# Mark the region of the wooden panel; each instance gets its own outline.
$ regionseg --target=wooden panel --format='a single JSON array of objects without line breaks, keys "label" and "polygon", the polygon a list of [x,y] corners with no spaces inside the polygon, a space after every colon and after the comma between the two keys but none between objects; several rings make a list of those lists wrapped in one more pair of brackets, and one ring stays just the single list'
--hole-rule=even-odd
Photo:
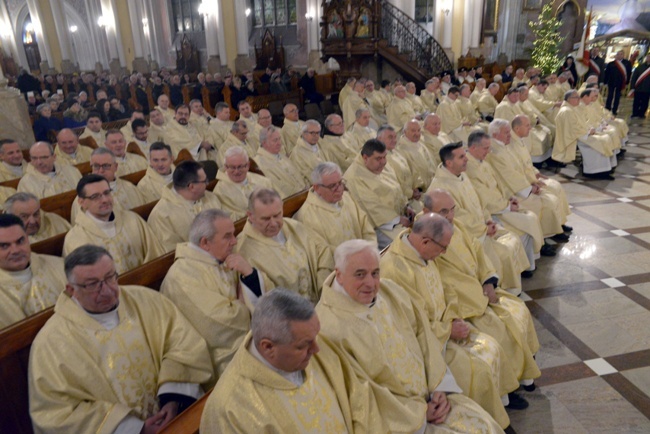
[{"label": "wooden panel", "polygon": [[85,163],[80,163],[74,166],[80,171],[80,172],[83,176],[84,175],[91,173],[92,171],[91,167],[90,162],[83,162]]},{"label": "wooden panel", "polygon": [[309,189],[308,191],[307,189],[302,191],[288,197],[283,201],[283,215],[286,217],[291,217],[298,211],[305,201],[307,197]]},{"label": "wooden panel", "polygon": [[159,432],[159,434],[195,434],[199,433],[200,420],[207,400],[212,391],[210,390],[185,411],[174,419]]},{"label": "wooden panel", "polygon": [[167,272],[173,263],[175,256],[175,252],[170,252],[132,270],[123,274],[119,278],[119,285],[141,285],[158,291]]},{"label": "wooden panel", "polygon": [[0,186],[10,187],[14,189],[17,189],[18,183],[20,182],[20,178],[16,178],[16,179],[9,180],[1,182],[0,181]]},{"label": "wooden panel", "polygon": [[66,232],[35,243],[31,245],[31,251],[36,253],[62,257],[63,256],[62,251],[65,238],[68,232]]},{"label": "wooden panel", "polygon": [[151,212],[155,206],[158,202],[157,200],[152,202],[136,207],[130,210],[137,214],[145,220],[147,220]]},{"label": "wooden panel", "polygon": [[67,192],[44,198],[40,200],[41,209],[48,212],[52,212],[61,216],[69,222],[71,221],[71,210],[72,204],[77,195],[76,190],[72,190]]},{"label": "wooden panel", "polygon": [[174,165],[177,165],[183,161],[193,161],[194,159],[188,149],[182,149],[178,154],[178,155],[175,161],[174,160]]},{"label": "wooden panel", "polygon": [[79,142],[81,145],[89,147],[93,149],[97,149],[99,147],[94,139],[95,138],[89,137],[85,137],[87,138],[79,139]]},{"label": "wooden panel", "polygon": [[147,157],[143,152],[139,145],[135,142],[129,142],[127,146],[127,152],[128,152],[139,155],[146,159],[147,159]]}]

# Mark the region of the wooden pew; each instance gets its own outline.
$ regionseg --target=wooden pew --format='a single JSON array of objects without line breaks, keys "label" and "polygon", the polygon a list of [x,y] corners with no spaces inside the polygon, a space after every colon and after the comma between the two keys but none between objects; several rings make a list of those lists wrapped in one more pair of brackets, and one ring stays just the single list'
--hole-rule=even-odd
[{"label": "wooden pew", "polygon": [[30,246],[32,251],[33,252],[41,254],[44,254],[61,257],[63,255],[62,251],[65,238],[68,232],[66,232],[35,243]]},{"label": "wooden pew", "polygon": [[141,217],[146,221],[148,218],[151,212],[155,206],[158,202],[158,200],[157,200],[139,206],[132,209],[130,209]]},{"label": "wooden pew", "polygon": [[284,199],[283,204],[283,213],[284,217],[292,217],[300,208],[304,203],[310,190],[306,189],[302,191],[288,197]]},{"label": "wooden pew", "polygon": [[145,175],[146,174],[146,170],[142,170],[140,171],[139,171],[124,175],[120,177],[120,178],[128,181],[134,184],[136,186]]},{"label": "wooden pew", "polygon": [[162,434],[198,434],[199,430],[200,420],[207,400],[212,391],[211,389],[202,397],[180,415],[168,423],[159,433]]},{"label": "wooden pew", "polygon": [[174,160],[174,165],[176,166],[183,161],[193,161],[194,159],[188,149],[182,149],[178,154],[175,161]]},{"label": "wooden pew", "polygon": [[20,182],[20,178],[16,178],[14,179],[9,180],[1,182],[0,181],[0,186],[9,187],[15,189],[17,189],[18,183]]},{"label": "wooden pew", "polygon": [[159,291],[163,280],[167,272],[173,263],[175,256],[175,252],[170,252],[123,274],[119,278],[119,285],[141,285]]},{"label": "wooden pew", "polygon": [[142,151],[142,150],[139,145],[135,142],[129,142],[127,146],[127,152],[133,153],[141,156],[147,159],[147,157]]},{"label": "wooden pew", "polygon": [[44,211],[51,212],[57,214],[65,219],[69,222],[71,218],[71,207],[73,202],[77,195],[76,189],[45,198],[40,200],[41,208]]},{"label": "wooden pew", "polygon": [[85,137],[87,138],[79,139],[79,142],[81,145],[89,147],[93,149],[97,149],[99,147],[94,139],[95,138],[89,137]]}]

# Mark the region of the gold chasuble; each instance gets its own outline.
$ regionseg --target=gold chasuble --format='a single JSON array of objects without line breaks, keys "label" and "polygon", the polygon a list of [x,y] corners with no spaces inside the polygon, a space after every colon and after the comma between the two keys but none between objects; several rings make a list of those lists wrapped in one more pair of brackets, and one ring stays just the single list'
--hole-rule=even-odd
[{"label": "gold chasuble", "polygon": [[38,171],[30,164],[27,166],[26,170],[17,187],[17,192],[28,192],[33,194],[40,199],[76,189],[77,183],[81,179],[82,175],[76,167],[70,165],[54,163],[54,172],[47,174],[43,174]]},{"label": "gold chasuble", "polygon": [[452,100],[446,95],[441,101],[436,112],[441,120],[441,130],[457,141],[461,141],[465,144],[467,144],[469,134],[472,130],[472,128],[463,125],[464,120],[460,110],[460,106],[453,100]]},{"label": "gold chasuble", "polygon": [[438,100],[438,95],[434,92],[429,92],[425,87],[420,94],[420,98],[424,106],[425,110],[430,113],[434,113],[437,109],[438,105],[437,98]]},{"label": "gold chasuble", "polygon": [[24,159],[19,166],[12,166],[7,164],[3,162],[0,162],[0,182],[20,178],[23,176],[29,164]]},{"label": "gold chasuble", "polygon": [[307,188],[311,183],[302,174],[290,159],[281,152],[273,155],[260,146],[254,160],[265,176],[271,180],[283,199]]},{"label": "gold chasuble", "polygon": [[206,190],[204,197],[194,202],[187,200],[174,191],[173,184],[170,184],[163,189],[161,198],[153,209],[147,222],[157,235],[162,242],[163,248],[166,253],[176,249],[176,243],[186,242],[189,238],[189,230],[194,219],[202,210],[216,208],[221,209],[221,203],[214,193]]},{"label": "gold chasuble", "polygon": [[30,244],[41,241],[66,232],[72,227],[69,222],[57,214],[40,210],[41,222],[39,230],[37,233],[29,237]]},{"label": "gold chasuble", "polygon": [[483,91],[479,97],[476,103],[477,109],[481,114],[485,116],[489,115],[494,116],[496,108],[499,104],[495,97],[488,91]]},{"label": "gold chasuble", "polygon": [[531,129],[529,134],[531,147],[530,152],[532,156],[543,156],[547,151],[550,145],[547,133],[536,128],[536,119],[528,115],[523,109],[521,103],[511,103],[506,96],[501,103],[497,106],[494,117],[497,118],[504,119],[510,122],[518,115],[524,115],[528,117],[531,124]]},{"label": "gold chasuble", "polygon": [[538,254],[544,242],[542,230],[539,219],[536,214],[528,210],[521,210],[514,212],[510,211],[510,205],[509,196],[504,193],[499,184],[495,173],[489,163],[477,159],[469,153],[467,153],[468,161],[466,173],[471,181],[483,208],[502,223],[506,229],[514,233],[519,236],[526,234],[530,235],[534,242],[534,252]]},{"label": "gold chasuble", "polygon": [[264,281],[269,283],[265,290],[269,291],[276,287],[282,287],[293,291],[315,303],[320,298],[320,289],[324,280],[334,268],[331,249],[323,239],[307,230],[300,222],[285,217],[281,232],[286,240],[284,243],[263,235],[258,231],[247,221],[242,231],[238,236],[237,250],[251,265],[257,269]]},{"label": "gold chasuble", "polygon": [[172,149],[173,158],[176,159],[180,150],[187,149],[195,160],[199,158],[199,146],[203,140],[208,141],[204,136],[203,137],[197,128],[191,124],[184,126],[174,120],[165,126],[165,138],[164,142],[169,145]]},{"label": "gold chasuble", "polygon": [[94,140],[98,147],[104,147],[105,137],[107,131],[102,128],[99,132],[94,132],[86,127],[83,132],[79,137],[79,140],[82,140],[86,138],[90,137]]},{"label": "gold chasuble", "polygon": [[214,118],[210,121],[208,129],[212,137],[212,141],[208,140],[218,151],[222,144],[222,143],[226,141],[230,133],[233,122],[229,120],[227,121],[223,121],[217,118]]},{"label": "gold chasuble", "polygon": [[394,97],[386,109],[388,124],[394,128],[396,132],[400,132],[406,123],[417,116],[413,107],[406,98],[402,98]]},{"label": "gold chasuble", "polygon": [[434,166],[430,169],[435,173],[435,169],[441,162],[439,151],[443,146],[452,142],[452,139],[446,134],[440,131],[437,136],[432,134],[429,131],[422,129],[421,141],[429,152]]},{"label": "gold chasuble", "polygon": [[301,130],[304,123],[303,121],[292,121],[286,118],[285,117],[283,126],[281,129],[281,135],[283,146],[284,151],[287,156],[289,156],[293,150],[296,145],[296,143],[301,136]]},{"label": "gold chasuble", "polygon": [[177,245],[174,263],[167,273],[161,287],[160,292],[171,300],[206,341],[210,353],[215,374],[214,382],[222,375],[250,328],[250,311],[239,298],[241,290],[238,273],[225,267],[205,251],[188,243],[182,243]]},{"label": "gold chasuble", "polygon": [[29,370],[30,413],[36,433],[86,433],[111,434],[124,418],[131,415],[144,420],[159,411],[157,395],[160,387],[167,383],[209,383],[213,376],[211,363],[205,342],[169,300],[151,289],[135,286],[120,287],[120,298],[117,310],[118,324],[109,330],[86,312],[65,293],[60,294],[55,307],[55,312],[36,337],[31,348]]},{"label": "gold chasuble", "polygon": [[435,171],[435,167],[433,161],[429,152],[421,141],[415,142],[410,141],[406,136],[402,136],[399,141],[395,150],[404,157],[408,164],[413,176],[413,189],[417,188],[424,192],[432,181]]},{"label": "gold chasuble", "polygon": [[317,165],[327,160],[321,148],[318,144],[314,145],[310,145],[301,138],[297,139],[297,140],[289,158],[300,172],[303,177],[307,179],[311,179],[311,174]]},{"label": "gold chasuble", "polygon": [[56,155],[56,161],[62,164],[75,165],[86,162],[90,162],[90,157],[93,151],[93,149],[89,147],[81,145],[78,145],[77,149],[74,155],[71,155],[61,151],[60,146],[56,146],[54,150],[54,154]]},{"label": "gold chasuble", "polygon": [[389,168],[390,169],[388,173],[392,173],[401,187],[403,193],[409,200],[412,199],[414,187],[416,183],[414,174],[409,166],[409,164],[405,157],[395,149],[388,151],[386,156],[387,164],[384,171]]},{"label": "gold chasuble", "polygon": [[118,177],[130,174],[135,172],[142,171],[146,170],[149,166],[147,160],[143,157],[139,155],[128,152],[122,157],[116,157],[116,161],[118,164],[118,168],[115,175]]},{"label": "gold chasuble", "polygon": [[165,142],[167,134],[166,133],[166,124],[159,126],[153,123],[150,123],[148,129],[148,142],[153,143],[160,141]]},{"label": "gold chasuble", "polygon": [[55,304],[60,293],[64,290],[66,283],[63,260],[54,256],[37,254],[32,252],[29,267],[25,270],[18,272],[11,272],[0,269],[0,330],[29,316],[39,312]]},{"label": "gold chasuble", "polygon": [[578,109],[565,102],[564,102],[556,118],[556,133],[555,142],[553,148],[552,158],[560,162],[569,163],[575,160],[577,144],[579,139],[594,150],[606,157],[612,157],[614,146],[611,139],[607,134],[601,133],[597,133],[587,136],[589,129],[586,120]]},{"label": "gold chasuble", "polygon": [[522,300],[497,287],[495,288],[499,301],[491,304],[483,292],[483,282],[495,276],[495,271],[485,254],[482,245],[465,230],[463,223],[454,219],[454,233],[446,252],[434,260],[440,272],[445,294],[455,294],[460,317],[471,323],[479,330],[495,338],[504,350],[518,380],[538,378],[541,374],[532,356],[539,350],[539,344],[530,313]]},{"label": "gold chasuble", "polygon": [[[12,195],[17,193],[17,192],[14,188],[8,187],[0,186],[0,202],[3,203]],[[1,162],[0,165],[2,164]]]},{"label": "gold chasuble", "polygon": [[120,128],[120,132],[121,132],[127,144],[133,141],[134,141],[134,139],[131,120],[129,120],[124,126]]},{"label": "gold chasuble", "polygon": [[429,191],[436,188],[442,189],[448,192],[454,199],[456,206],[455,218],[463,222],[473,237],[481,240],[488,256],[496,268],[503,287],[508,289],[517,288],[521,289],[521,280],[520,273],[531,267],[520,239],[516,236],[502,228],[498,229],[496,234],[492,237],[486,236],[487,230],[486,221],[491,218],[490,214],[483,208],[476,192],[465,172],[457,176],[441,165],[437,170],[434,179],[429,187]]},{"label": "gold chasuble", "polygon": [[138,190],[142,193],[145,199],[145,203],[155,201],[161,198],[163,189],[173,181],[173,173],[175,168],[172,164],[169,176],[163,176],[157,173],[152,167],[148,167],[144,177],[138,182],[137,186]]},{"label": "gold chasuble", "polygon": [[[354,301],[336,281],[333,273],[325,283],[321,300],[316,308],[321,324],[321,333],[340,346],[361,380],[369,380],[383,419],[392,433],[414,433],[425,424],[428,397],[445,381],[449,381],[453,389],[457,389],[455,382],[444,377],[447,371],[440,344],[432,332],[423,313],[414,303],[403,289],[390,280],[383,278],[373,305],[367,306]],[[474,402],[462,395],[450,394],[446,396],[452,407],[444,423],[436,425],[427,424],[426,433],[475,433],[498,433],[502,431],[494,420]]]},{"label": "gold chasuble", "polygon": [[62,255],[66,256],[78,247],[87,244],[99,245],[107,249],[113,257],[117,273],[124,273],[156,258],[165,253],[158,238],[153,231],[140,216],[130,211],[114,211],[114,234],[102,228],[109,222],[101,222],[86,213],[81,213],[77,216],[75,224],[65,237]]},{"label": "gold chasuble", "polygon": [[302,373],[305,381],[299,386],[281,375],[275,367],[251,354],[252,335],[248,334],[237,351],[232,361],[207,401],[201,419],[200,432],[207,433],[234,434],[239,433],[292,433],[309,434],[332,433],[384,434],[390,432],[383,424],[378,407],[368,383],[359,381],[339,350],[322,336],[318,337],[319,352],[312,356],[306,369]]},{"label": "gold chasuble", "polygon": [[[209,142],[214,145],[213,140],[212,133],[209,127],[210,125],[208,120],[206,116],[201,116],[191,111],[189,119],[189,123],[200,135],[201,139]],[[170,120],[172,121],[166,122],[166,126],[175,122],[175,120]]]},{"label": "gold chasuble", "polygon": [[377,244],[377,238],[373,227],[365,212],[356,204],[348,192],[344,192],[340,202],[333,204],[322,199],[312,188],[309,192],[305,202],[293,218],[301,222],[309,229],[325,240],[333,251],[343,242],[352,239],[362,239]]},{"label": "gold chasuble", "polygon": [[245,141],[241,141],[231,133],[229,133],[226,140],[220,146],[216,156],[216,160],[218,167],[223,168],[225,165],[225,154],[227,150],[235,146],[241,147],[247,154],[249,158],[253,158],[257,152],[257,148],[254,147],[250,144],[248,139]]},{"label": "gold chasuble", "polygon": [[334,162],[339,166],[342,172],[345,172],[359,152],[348,141],[349,134],[338,136],[330,134],[326,134],[319,140],[319,146],[324,156],[324,161]]},{"label": "gold chasuble", "polygon": [[355,122],[350,130],[346,133],[344,137],[347,137],[348,142],[355,151],[355,156],[358,154],[363,146],[368,140],[376,138],[376,131],[369,127],[364,127],[360,125]]},{"label": "gold chasuble", "polygon": [[231,181],[227,174],[220,169],[217,174],[217,183],[214,190],[214,193],[221,203],[221,208],[225,211],[229,212],[233,221],[238,220],[246,216],[246,212],[248,207],[248,198],[255,188],[275,189],[273,183],[267,178],[256,173],[248,172],[247,177],[242,183],[235,183]]},{"label": "gold chasuble", "polygon": [[[570,212],[564,191],[560,183],[551,179],[537,179],[536,174],[539,173],[532,164],[532,160],[522,139],[513,134],[510,144],[506,145],[492,138],[492,151],[488,154],[486,161],[493,169],[502,191],[509,196],[517,195],[521,208],[534,212],[539,218],[544,237],[550,237],[563,231],[561,225],[565,223]],[[541,181],[544,185],[539,194],[530,193],[531,184]]]},{"label": "gold chasuble", "polygon": [[[130,182],[120,178],[116,178],[114,182],[109,183],[112,193],[114,210],[129,210],[149,202],[138,188]],[[71,209],[71,222],[73,225],[76,221],[76,216],[82,212],[79,202],[76,198],[73,202]]]},{"label": "gold chasuble", "polygon": [[355,122],[356,118],[355,114],[358,109],[364,108],[369,110],[369,106],[359,95],[356,91],[350,92],[350,93],[341,107],[342,111],[342,115],[344,122],[346,130]]}]

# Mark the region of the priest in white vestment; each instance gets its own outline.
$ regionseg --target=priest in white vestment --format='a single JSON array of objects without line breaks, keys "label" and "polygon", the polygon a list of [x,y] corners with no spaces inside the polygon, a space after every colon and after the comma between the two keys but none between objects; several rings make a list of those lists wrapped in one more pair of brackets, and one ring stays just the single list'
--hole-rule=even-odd
[{"label": "priest in white vestment", "polygon": [[22,192],[13,195],[6,199],[3,207],[5,213],[18,216],[23,222],[25,230],[29,238],[30,244],[41,241],[66,232],[72,227],[69,222],[59,215],[41,210],[40,201],[36,196],[30,193]]},{"label": "priest in white vestment", "polygon": [[127,142],[123,134],[118,131],[109,131],[106,136],[105,147],[113,153],[119,166],[116,174],[118,177],[140,171],[144,171],[148,166],[147,160],[140,155],[132,153],[126,151]]},{"label": "priest in white vestment", "polygon": [[66,128],[60,131],[57,135],[57,145],[55,148],[55,153],[58,163],[63,164],[77,165],[89,161],[92,148],[85,146],[79,144],[78,136],[70,129]]},{"label": "priest in white vestment", "polygon": [[441,148],[445,145],[451,143],[452,139],[445,133],[441,131],[442,123],[440,117],[436,114],[430,114],[425,118],[422,131],[421,140],[422,142],[429,152],[432,161],[434,166],[433,171],[441,162],[439,153]]},{"label": "priest in white vestment", "polygon": [[172,158],[172,151],[170,146],[162,142],[156,142],[149,148],[149,166],[143,178],[138,182],[137,187],[144,197],[145,203],[153,202],[161,198],[163,189],[172,182],[174,167]]},{"label": "priest in white vestment", "polygon": [[[343,119],[338,114],[329,114],[324,121],[324,128],[322,137],[319,142],[319,146],[323,153],[326,161],[334,162],[345,171],[348,168],[358,153],[358,150],[355,144],[351,143],[349,133],[346,134]],[[370,112],[365,108],[361,108],[356,111],[365,111],[369,118]]]},{"label": "priest in white vestment", "polygon": [[302,133],[304,122],[299,119],[299,114],[298,107],[294,104],[290,103],[285,105],[283,109],[284,121],[281,132],[282,141],[285,155],[289,156],[293,150]]},{"label": "priest in white vestment", "polygon": [[321,127],[319,122],[315,120],[308,120],[301,126],[301,137],[296,140],[295,145],[289,158],[300,172],[303,177],[309,179],[312,171],[318,164],[327,160],[325,155],[319,143]]},{"label": "priest in white vestment", "polygon": [[30,158],[31,160],[18,184],[17,191],[32,193],[40,199],[73,190],[81,177],[81,174],[77,168],[68,164],[59,164],[55,162],[56,158],[52,146],[46,142],[38,142],[30,147]]}]

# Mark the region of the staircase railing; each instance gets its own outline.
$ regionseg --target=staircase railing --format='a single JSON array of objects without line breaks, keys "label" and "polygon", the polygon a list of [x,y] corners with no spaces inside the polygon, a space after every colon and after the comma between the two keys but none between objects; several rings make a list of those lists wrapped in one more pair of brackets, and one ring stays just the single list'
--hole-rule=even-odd
[{"label": "staircase railing", "polygon": [[410,61],[417,63],[419,69],[426,73],[429,78],[443,71],[453,69],[453,65],[438,42],[421,26],[414,20],[386,0],[381,0],[381,16],[380,37],[387,40],[389,45],[398,47],[398,52],[408,55]]}]

